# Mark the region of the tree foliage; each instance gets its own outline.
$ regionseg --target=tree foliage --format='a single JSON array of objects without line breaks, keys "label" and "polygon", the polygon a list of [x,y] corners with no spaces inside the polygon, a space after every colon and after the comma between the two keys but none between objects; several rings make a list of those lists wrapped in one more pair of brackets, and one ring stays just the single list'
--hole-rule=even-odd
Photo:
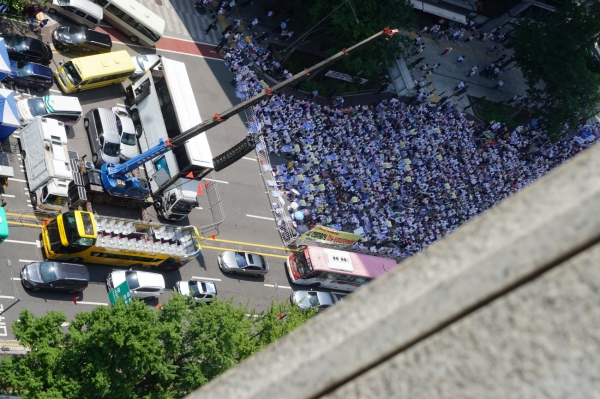
[{"label": "tree foliage", "polygon": [[[371,36],[386,27],[412,30],[416,19],[413,7],[409,0],[348,0],[327,19],[313,31],[309,38],[311,42],[319,45],[324,44],[329,47],[329,52],[334,53],[351,46]],[[411,44],[410,39],[403,35],[396,35],[390,38],[384,39],[373,42],[362,48],[359,52],[343,59],[346,67],[353,72],[363,71],[366,76],[375,76],[377,72],[377,65],[379,61],[390,62],[401,57]],[[307,12],[296,11],[297,21],[309,29],[320,21],[344,1],[314,0],[293,0],[294,10],[306,10]],[[359,21],[357,25],[354,11]],[[296,32],[299,36],[304,32]]]},{"label": "tree foliage", "polygon": [[269,309],[256,315],[244,306],[234,306],[231,301],[215,301],[210,305],[198,304],[192,299],[177,295],[156,312],[140,301],[108,307],[99,307],[88,313],[78,313],[66,332],[61,330],[61,324],[67,320],[61,312],[54,311],[38,318],[27,310],[23,311],[13,328],[16,337],[31,350],[27,355],[4,358],[0,366],[0,391],[23,395],[27,398],[62,399],[109,398],[113,399],[160,398],[181,398],[306,321],[313,313],[302,312],[288,303],[271,305]]},{"label": "tree foliage", "polygon": [[[514,56],[521,68],[529,88],[530,100],[544,104],[537,111],[552,137],[558,138],[566,124],[574,128],[580,120],[588,118],[595,113],[595,109],[600,101],[600,61],[593,47],[600,34],[600,14],[572,0],[564,0],[563,4],[557,8],[556,13],[546,20],[540,21],[522,17],[517,23],[514,43]],[[598,4],[598,0],[593,0],[594,5]]]}]

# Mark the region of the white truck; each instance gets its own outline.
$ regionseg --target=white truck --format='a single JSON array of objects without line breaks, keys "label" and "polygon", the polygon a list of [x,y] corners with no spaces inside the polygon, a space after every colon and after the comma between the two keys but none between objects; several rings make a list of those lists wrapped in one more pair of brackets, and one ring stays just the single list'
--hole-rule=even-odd
[{"label": "white truck", "polygon": [[[161,57],[162,70],[155,72],[148,70],[134,83],[126,89],[127,97],[130,103],[130,113],[135,124],[143,127],[139,139],[140,150],[144,153],[157,144],[159,139],[168,140],[198,125],[202,122],[187,71],[184,63]],[[171,151],[145,163],[144,167],[153,197],[155,210],[160,217],[169,220],[182,220],[198,205],[198,185],[213,169],[212,155],[205,132]]]},{"label": "white truck", "polygon": [[30,192],[33,209],[55,212],[61,211],[67,200],[67,189],[69,184],[73,179],[72,171],[69,160],[66,131],[63,123],[54,119],[38,117],[19,133],[19,137],[24,165]]}]

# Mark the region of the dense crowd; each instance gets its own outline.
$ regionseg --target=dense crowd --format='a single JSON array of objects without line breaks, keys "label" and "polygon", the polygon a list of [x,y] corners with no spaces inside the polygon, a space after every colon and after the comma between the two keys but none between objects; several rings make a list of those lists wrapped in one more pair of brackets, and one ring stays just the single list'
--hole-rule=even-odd
[{"label": "dense crowd", "polygon": [[408,104],[395,99],[375,105],[338,109],[279,93],[257,106],[257,114],[263,122],[269,151],[292,158],[293,164],[278,166],[276,174],[284,189],[299,191],[298,200],[309,216],[304,222],[323,225],[345,231],[364,231],[365,240],[356,244],[356,249],[371,250],[401,258],[416,253],[546,173],[595,141],[600,134],[600,126],[584,126],[589,132],[586,139],[570,140],[554,143],[544,140],[543,132],[520,127],[510,132],[503,124],[495,122],[486,127],[471,121],[449,104],[423,103]]},{"label": "dense crowd", "polygon": [[[405,103],[395,98],[375,105],[341,108],[320,105],[300,94],[302,98],[283,93],[272,96],[256,106],[256,113],[261,121],[269,152],[290,158],[289,163],[276,166],[275,174],[283,191],[291,194],[294,207],[289,214],[302,216],[294,223],[309,227],[323,225],[339,230],[363,234],[365,239],[355,244],[355,248],[402,258],[416,253],[522,188],[593,143],[600,137],[600,125],[581,126],[586,135],[555,143],[548,141],[541,129],[520,127],[511,131],[501,123],[493,122],[486,126],[467,120],[464,114],[448,101],[432,103],[424,89]],[[290,77],[289,72],[275,61],[270,50],[254,46],[251,38],[227,52],[226,63],[236,75],[233,81],[238,98],[246,99],[263,90],[267,84],[244,63],[247,58],[258,71]],[[511,101],[519,102],[524,99],[516,95]]]}]

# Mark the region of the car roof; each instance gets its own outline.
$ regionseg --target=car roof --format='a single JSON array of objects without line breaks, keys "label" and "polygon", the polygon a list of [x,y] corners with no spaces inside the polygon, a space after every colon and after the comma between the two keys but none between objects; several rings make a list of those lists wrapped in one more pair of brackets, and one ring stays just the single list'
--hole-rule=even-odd
[{"label": "car roof", "polygon": [[315,291],[308,291],[300,290],[295,292],[295,295],[301,297],[300,300],[304,299],[303,304],[306,304],[306,300],[311,306],[315,306],[310,298],[317,298],[319,302],[319,306],[330,306],[334,304],[334,303],[329,292]]},{"label": "car roof", "polygon": [[109,35],[102,32],[100,32],[87,28],[84,27],[83,32],[87,40],[92,42],[97,43],[105,44],[111,47],[112,43],[111,39]]},{"label": "car roof", "polygon": [[53,262],[56,269],[56,274],[59,279],[65,279],[82,280],[89,281],[89,273],[87,267],[83,265],[66,263],[58,262]]},{"label": "car roof", "polygon": [[[114,112],[107,108],[96,108],[97,111],[104,129],[104,133],[103,134],[105,139],[115,143],[120,143],[120,135],[119,135]],[[94,112],[93,108],[90,112]]]},{"label": "car roof", "polygon": [[149,272],[139,271],[132,271],[136,273],[140,287],[156,287],[165,288],[165,282],[163,277],[161,274]]},{"label": "car roof", "polygon": [[[22,61],[18,61],[15,63],[26,63],[28,67],[29,72],[33,75],[44,76],[42,77],[52,78],[53,76],[51,68],[48,67],[43,65],[32,62]],[[13,61],[11,59],[11,65]]]},{"label": "car roof", "polygon": [[103,11],[102,7],[88,0],[69,0],[69,5],[74,6],[88,12],[89,13],[93,13],[94,15],[92,16],[103,16]]},{"label": "car roof", "polygon": [[237,252],[240,254],[244,254],[249,266],[265,266],[260,256],[260,255],[254,253],[248,252]]},{"label": "car roof", "polygon": [[54,95],[47,95],[43,97],[44,103],[47,109],[50,113],[65,112],[75,113],[77,112],[82,113],[82,108],[79,101],[78,97],[73,97]]},{"label": "car roof", "polygon": [[195,283],[199,287],[199,291],[200,291],[205,294],[210,294],[215,295],[217,294],[216,285],[212,282],[201,280],[190,280],[190,283]]}]

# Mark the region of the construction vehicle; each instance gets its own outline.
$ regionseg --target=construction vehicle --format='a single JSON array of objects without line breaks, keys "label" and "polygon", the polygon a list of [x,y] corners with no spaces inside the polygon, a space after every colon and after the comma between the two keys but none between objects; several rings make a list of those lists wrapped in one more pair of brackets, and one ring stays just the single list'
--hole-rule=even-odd
[{"label": "construction vehicle", "polygon": [[67,202],[68,186],[73,178],[67,146],[67,140],[65,127],[63,123],[51,118],[36,117],[33,121],[19,133],[22,159],[25,167],[32,205],[35,210],[42,210],[52,212],[59,212]]},{"label": "construction vehicle", "polygon": [[[189,99],[181,104],[163,104],[167,109],[161,109],[162,113],[154,112],[148,113],[143,110],[149,103],[146,99],[160,95],[160,100],[164,102],[165,94],[173,95],[169,90],[169,86],[162,76],[152,76],[153,71],[158,64],[163,63],[163,73],[165,68],[164,58],[149,67],[141,78],[131,85],[126,90],[134,123],[139,124],[145,114],[154,117],[143,124],[143,129],[152,129],[164,123],[168,139],[157,136],[147,142],[148,148],[141,154],[119,165],[105,164],[98,170],[94,168],[93,164],[82,159],[75,162],[80,176],[75,173],[75,182],[69,190],[69,205],[72,209],[86,201],[86,192],[92,202],[103,202],[116,203],[130,207],[147,206],[154,204],[162,217],[175,219],[191,210],[192,203],[188,203],[184,212],[175,212],[173,208],[184,201],[191,201],[186,192],[196,192],[189,187],[184,190],[185,184],[192,185],[197,188],[200,180],[213,171],[220,171],[255,149],[257,137],[253,133],[229,150],[209,161],[203,157],[197,166],[191,162],[193,155],[187,143],[247,108],[257,104],[272,95],[344,57],[375,39],[396,34],[400,31],[386,28],[382,31],[304,71],[242,102],[220,114],[216,114],[209,120],[193,125],[200,118],[192,117],[186,124],[174,117],[181,118],[184,113],[175,115],[173,107],[189,108],[188,116],[197,113],[197,107],[191,107]],[[140,177],[139,166],[153,164],[155,173],[146,179]],[[171,151],[174,155],[174,161],[178,163],[176,167],[171,163],[157,159]],[[176,173],[161,173],[160,169],[175,167]],[[190,84],[184,82],[178,87],[185,87]],[[250,119],[249,124],[255,124],[258,122]]]}]

